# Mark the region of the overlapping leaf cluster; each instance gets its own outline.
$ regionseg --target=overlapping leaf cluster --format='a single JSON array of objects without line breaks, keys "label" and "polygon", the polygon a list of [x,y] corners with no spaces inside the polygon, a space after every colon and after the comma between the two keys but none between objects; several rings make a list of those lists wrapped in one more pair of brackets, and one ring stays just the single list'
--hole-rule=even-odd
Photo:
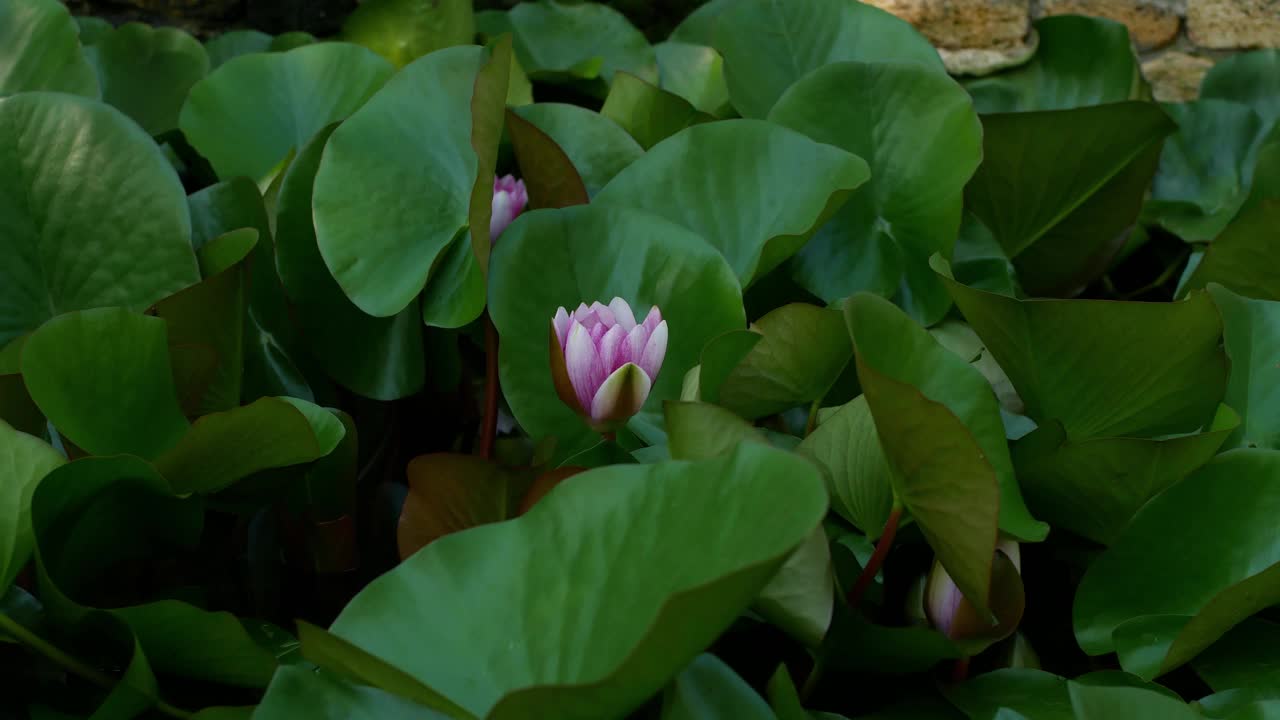
[{"label": "overlapping leaf cluster", "polygon": [[[655,45],[610,6],[542,0],[476,14],[467,0],[368,0],[334,39],[235,31],[203,43],[179,30],[72,17],[55,0],[0,0],[0,659],[13,679],[3,701],[31,717],[368,718],[1280,718],[1276,603],[1280,602],[1280,381],[1280,52],[1261,50],[1220,61],[1192,103],[1153,103],[1122,25],[1074,15],[1037,22],[1038,51],[1026,64],[988,77],[952,79],[927,41],[895,16],[851,0],[711,0]],[[671,340],[647,405],[614,437],[600,438],[557,398],[549,368],[548,323],[558,307],[613,298],[661,310]],[[935,560],[990,629],[975,636],[943,635],[923,585]],[[492,179],[510,171],[526,181],[532,206],[490,247]],[[501,388],[501,418],[481,416],[485,386]],[[498,430],[496,458],[472,450]],[[1020,562],[995,549],[1000,541],[1020,543]]]}]

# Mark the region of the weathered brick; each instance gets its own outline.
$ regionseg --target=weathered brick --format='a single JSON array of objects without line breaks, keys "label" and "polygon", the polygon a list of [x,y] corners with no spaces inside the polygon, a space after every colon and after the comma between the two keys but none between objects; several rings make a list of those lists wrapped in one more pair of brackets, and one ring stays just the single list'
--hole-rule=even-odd
[{"label": "weathered brick", "polygon": [[989,48],[964,48],[956,49],[938,48],[938,52],[948,72],[953,75],[962,75],[981,76],[1026,63],[1035,52],[1036,47],[1035,43],[1019,43],[1012,45]]},{"label": "weathered brick", "polygon": [[1189,38],[1199,46],[1219,49],[1265,47],[1280,47],[1280,0],[1189,0],[1187,10],[1187,25]]},{"label": "weathered brick", "polygon": [[1175,39],[1180,27],[1181,15],[1185,8],[1185,2],[1174,0],[1039,0],[1038,14],[1042,16],[1072,14],[1102,17],[1117,21],[1126,25],[1135,44],[1142,50],[1149,50],[1165,46]]},{"label": "weathered brick", "polygon": [[1162,102],[1185,102],[1197,99],[1202,78],[1214,64],[1213,60],[1173,50],[1169,50],[1143,62],[1142,67],[1143,74],[1151,84],[1154,98]]},{"label": "weathered brick", "polygon": [[888,11],[909,22],[940,48],[990,48],[1002,46],[1015,46],[1023,42],[1029,28],[1029,0],[866,0],[871,4]]}]

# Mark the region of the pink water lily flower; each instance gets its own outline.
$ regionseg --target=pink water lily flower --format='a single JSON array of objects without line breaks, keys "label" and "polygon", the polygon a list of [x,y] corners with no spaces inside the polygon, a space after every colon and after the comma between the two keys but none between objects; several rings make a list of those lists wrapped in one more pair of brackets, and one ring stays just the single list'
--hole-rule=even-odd
[{"label": "pink water lily flower", "polygon": [[528,195],[524,181],[516,179],[513,175],[508,175],[499,178],[495,176],[492,203],[492,211],[490,223],[490,232],[491,244],[506,229],[525,208],[528,202]]},{"label": "pink water lily flower", "polygon": [[[981,618],[969,600],[965,597],[941,563],[935,560],[925,591],[925,604],[928,617],[935,628],[952,640],[960,640],[980,635],[991,630],[992,626]],[[1004,554],[1020,573],[1020,546],[1014,540],[1002,539],[997,543],[996,552]]]},{"label": "pink water lily flower", "polygon": [[550,335],[551,370],[557,393],[566,404],[585,419],[594,430],[603,433],[613,432],[641,409],[661,368],[667,347],[668,327],[655,305],[642,322],[637,322],[629,304],[617,296],[607,306],[595,301],[590,307],[583,303],[571,313],[561,306],[552,320]]}]

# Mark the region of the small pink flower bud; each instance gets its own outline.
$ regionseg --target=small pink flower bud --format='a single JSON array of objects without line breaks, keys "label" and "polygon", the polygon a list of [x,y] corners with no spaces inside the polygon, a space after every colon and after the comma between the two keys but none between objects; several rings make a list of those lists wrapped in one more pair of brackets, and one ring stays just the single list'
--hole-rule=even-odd
[{"label": "small pink flower bud", "polygon": [[492,211],[490,225],[490,232],[491,244],[506,229],[525,208],[528,202],[528,195],[524,182],[510,175],[499,178],[495,177],[492,204]]},{"label": "small pink flower bud", "polygon": [[552,320],[550,332],[550,348],[552,375],[558,395],[567,405],[584,418],[593,429],[602,433],[616,430],[641,409],[661,368],[667,347],[668,327],[655,305],[642,322],[638,324],[629,305],[620,298],[614,298],[608,307],[596,301],[589,307],[583,303],[571,313],[561,306]]},{"label": "small pink flower bud", "polygon": [[[925,588],[925,607],[929,619],[935,628],[952,640],[964,640],[991,632],[996,627],[991,622],[982,618],[939,562],[935,560]],[[1020,574],[1020,549],[1017,542],[1003,538],[997,545],[996,551],[1007,556]]]}]

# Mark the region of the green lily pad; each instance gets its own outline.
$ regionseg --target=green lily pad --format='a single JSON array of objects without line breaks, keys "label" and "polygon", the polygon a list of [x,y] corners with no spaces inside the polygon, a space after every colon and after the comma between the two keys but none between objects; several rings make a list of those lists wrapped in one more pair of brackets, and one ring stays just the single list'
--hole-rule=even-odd
[{"label": "green lily pad", "polygon": [[893,500],[893,484],[891,470],[880,442],[866,396],[860,395],[840,408],[818,426],[816,430],[802,441],[796,452],[815,460],[824,473],[832,498],[832,509],[874,540],[880,536],[892,510]]},{"label": "green lily pad", "polygon": [[607,117],[578,106],[559,103],[537,103],[515,109],[516,114],[545,133],[562,149],[581,178],[589,196],[594,196],[621,171],[644,154],[644,150],[622,127]]},{"label": "green lily pad", "polygon": [[1000,74],[968,81],[964,84],[981,114],[1067,109],[1121,102],[1140,98],[1142,94],[1142,74],[1125,25],[1109,19],[1079,15],[1063,15],[1041,18],[1034,26],[1040,42],[1030,62]]},{"label": "green lily pad", "polygon": [[506,117],[506,126],[512,142],[513,151],[529,196],[528,209],[561,208],[589,203],[589,197],[585,182],[566,152],[550,135],[509,108]]},{"label": "green lily pad", "polygon": [[205,42],[205,48],[210,60],[211,69],[216,69],[233,58],[252,53],[262,53],[269,52],[274,39],[271,35],[255,30],[245,30],[241,29],[225,32]]},{"label": "green lily pad", "polygon": [[1159,157],[1160,141],[1177,127],[1155,104],[1133,102],[1067,110],[984,115],[984,159],[965,191],[966,205],[989,229],[1014,264],[1024,287],[1033,295],[1069,294],[1105,271],[1112,257],[1123,247],[1127,232],[1137,219]]},{"label": "green lily pad", "polygon": [[698,362],[698,356],[707,341],[724,332],[746,326],[738,282],[720,254],[698,236],[656,216],[639,211],[595,204],[527,213],[509,227],[495,249],[490,280],[490,313],[500,336],[500,377],[504,395],[521,427],[534,439],[554,435],[561,441],[557,453],[563,457],[593,445],[593,435],[582,420],[559,400],[554,389],[549,364],[548,335],[556,308],[621,297],[639,314],[657,304],[669,326],[669,343],[664,362],[642,413],[659,427],[662,400],[678,398],[684,374]]},{"label": "green lily pad", "polygon": [[65,5],[57,0],[6,0],[0,3],[0,97],[39,90],[71,93],[95,98],[99,96],[97,80],[92,67],[81,52],[78,26]]},{"label": "green lily pad", "polygon": [[165,321],[116,308],[101,308],[62,315],[45,324],[27,339],[22,351],[22,375],[34,401],[60,433],[88,452],[100,455],[127,453],[153,459],[174,446],[189,427],[179,405],[170,368]]},{"label": "green lily pad", "polygon": [[1240,296],[1218,285],[1211,285],[1209,291],[1222,317],[1225,350],[1231,364],[1224,402],[1239,410],[1243,422],[1225,443],[1227,447],[1258,447],[1280,449],[1280,367],[1269,359],[1280,355],[1280,302],[1253,299]]},{"label": "green lily pad", "polygon": [[[639,208],[661,215],[701,235],[724,255],[744,286],[796,253],[810,235],[838,209],[850,192],[866,181],[869,169],[860,158],[833,147],[815,142],[796,132],[757,120],[730,120],[691,127],[666,140],[621,172],[598,196],[595,202]],[[714,213],[705,212],[710,206],[719,209]]]},{"label": "green lily pad", "polygon": [[1158,686],[1148,684],[1131,675],[1095,673],[1070,680],[1035,669],[998,669],[946,690],[947,698],[973,720],[1005,720],[1009,718],[1034,718],[1038,720],[1100,720],[1111,717],[1140,718],[1144,720],[1193,720],[1199,716],[1175,695]]},{"label": "green lily pad", "polygon": [[290,151],[299,149],[321,129],[356,112],[387,80],[393,72],[391,64],[367,49],[348,43],[316,43],[281,53],[253,53],[230,59],[192,87],[179,117],[179,125],[190,144],[206,158],[222,180],[242,175],[264,185]]},{"label": "green lily pad", "polygon": [[[921,524],[937,553],[973,548],[976,537],[985,545],[988,516],[995,516],[997,503],[991,493],[998,493],[998,529],[1022,541],[1034,542],[1044,539],[1049,527],[1033,518],[1025,507],[1015,479],[998,404],[984,376],[968,362],[943,347],[927,331],[886,300],[861,292],[845,306],[845,317],[854,342],[858,372],[894,481],[895,495]],[[993,533],[989,550],[974,559],[989,566],[995,542]],[[964,592],[981,607],[986,588],[976,597],[957,579]],[[940,551],[941,537],[950,537],[958,537]],[[962,499],[954,506],[944,499],[957,493]],[[957,573],[948,566],[948,572],[956,579]]]},{"label": "green lily pad", "polygon": [[710,0],[700,4],[689,13],[671,33],[670,40],[707,46],[712,46],[714,38],[714,28],[720,14],[736,0]]},{"label": "green lily pad", "polygon": [[317,362],[335,381],[363,396],[381,400],[391,400],[412,395],[421,389],[425,381],[425,362],[421,323],[412,305],[391,318],[377,318],[364,313],[348,299],[325,265],[317,244],[312,215],[312,193],[321,156],[332,129],[324,129],[303,148],[285,173],[278,198],[276,224],[277,268],[303,338]]},{"label": "green lily pad", "polygon": [[533,80],[553,81],[569,79],[611,82],[616,71],[626,71],[656,83],[658,73],[654,52],[642,33],[617,10],[601,3],[573,3],[556,0],[540,0],[536,2],[522,2],[507,13],[505,19],[514,36],[514,49],[521,65]]},{"label": "green lily pad", "polygon": [[812,72],[786,91],[769,114],[770,120],[867,159],[872,179],[853,193],[849,201],[792,260],[792,274],[799,284],[829,303],[865,290],[893,299],[913,316],[929,325],[939,320],[950,307],[950,299],[927,264],[934,252],[950,257],[960,227],[964,188],[982,159],[982,128],[966,93],[950,78],[918,63],[833,63]]},{"label": "green lily pad", "polygon": [[[1228,451],[1152,500],[1138,513],[1118,541],[1091,563],[1077,591],[1073,613],[1076,639],[1089,655],[1118,651],[1121,664],[1128,671],[1150,680],[1182,665],[1250,615],[1280,600],[1280,554],[1263,528],[1270,528],[1280,507],[1280,487],[1273,481],[1280,470],[1280,451],[1245,449]],[[1197,532],[1184,531],[1193,522]]]},{"label": "green lily pad", "polygon": [[918,63],[941,74],[945,72],[941,60],[931,44],[906,22],[872,5],[842,0],[807,0],[803,3],[783,2],[776,0],[742,0],[727,5],[714,20],[714,40],[711,44],[724,58],[726,79],[733,105],[746,118],[764,118],[787,89],[810,72],[828,64],[844,61],[897,61]]},{"label": "green lily pad", "polygon": [[86,56],[94,67],[101,85],[102,99],[131,117],[150,134],[157,135],[178,128],[178,117],[188,93],[192,86],[209,72],[210,66],[208,55],[202,45],[188,33],[175,28],[155,28],[139,23],[127,23],[98,39],[96,43],[86,50]]},{"label": "green lily pad", "polygon": [[714,116],[725,116],[729,111],[729,91],[724,75],[723,60],[717,51],[709,46],[673,41],[667,41],[654,46],[659,68],[660,84],[662,88],[683,98],[699,111]]},{"label": "green lily pad", "polygon": [[102,18],[91,16],[75,16],[74,19],[78,28],[80,44],[86,48],[94,44],[97,40],[113,30],[112,23]]},{"label": "green lily pad", "polygon": [[1231,101],[1203,99],[1192,103],[1161,105],[1180,128],[1166,140],[1152,188],[1152,195],[1144,211],[1145,215],[1189,242],[1206,242],[1216,237],[1235,215],[1246,199],[1251,182],[1257,153],[1265,136],[1263,119],[1257,112],[1245,105]]},{"label": "green lily pad", "polygon": [[16,170],[0,176],[0,213],[7,227],[0,239],[0,347],[60,313],[104,306],[124,306],[138,311],[200,279],[190,243],[191,227],[181,182],[152,139],[120,112],[100,103],[64,94],[30,93],[0,103],[0,166]]},{"label": "green lily pad", "polygon": [[1061,527],[1103,544],[1114,543],[1133,516],[1146,502],[1209,461],[1241,422],[1232,408],[1223,406],[1205,432],[1162,439],[1112,437],[1071,442],[1059,423],[1044,424],[1013,446],[1012,457],[1020,484],[1030,506],[1055,527]]},{"label": "green lily pad", "polygon": [[394,717],[428,720],[452,717],[436,713],[423,706],[390,693],[360,684],[346,681],[332,673],[320,672],[301,666],[283,666],[275,675],[262,701],[251,717],[260,720],[293,720],[301,715],[313,720],[383,720]]},{"label": "green lily pad", "polygon": [[[815,471],[793,455],[752,444],[742,444],[733,455],[698,463],[615,466],[583,473],[564,482],[520,519],[463,532],[431,545],[362,590],[334,623],[332,632],[411,676],[476,716],[492,718],[592,718],[620,716],[636,708],[671,679],[742,611],[788,556],[817,526],[826,508],[825,493]],[[511,617],[525,629],[516,638],[489,617]],[[597,548],[592,554],[575,551],[583,545]],[[453,619],[447,624],[429,620],[443,615]],[[420,653],[423,642],[439,652]],[[566,601],[578,609],[565,613]]]},{"label": "green lily pad", "polygon": [[1245,206],[1208,247],[1199,263],[1181,285],[1182,290],[1192,290],[1204,287],[1210,283],[1218,283],[1237,293],[1252,297],[1275,301],[1280,299],[1280,259],[1274,251],[1275,228],[1280,221],[1280,196]]},{"label": "green lily pad", "polygon": [[0,464],[7,478],[0,496],[0,589],[7,591],[15,578],[26,564],[34,547],[34,540],[30,512],[30,502],[35,489],[48,473],[65,462],[61,455],[40,439],[13,429],[10,425],[0,419]]},{"label": "green lily pad", "polygon": [[[472,143],[473,125],[485,110],[472,103],[480,88],[479,77],[491,58],[482,47],[449,48],[420,59],[396,74],[368,103],[334,131],[325,148],[315,179],[313,201],[316,238],[320,252],[341,288],[360,310],[377,317],[392,317],[410,305],[426,285],[437,260],[456,236],[474,223],[472,214],[478,179],[482,179],[481,164]],[[383,198],[391,196],[413,197],[416,201],[387,206]],[[352,197],[350,184],[358,181],[366,191]],[[484,199],[486,217],[492,194],[491,180]],[[501,105],[506,97],[504,91],[488,99]]]},{"label": "green lily pad", "polygon": [[468,0],[372,0],[361,4],[348,16],[343,26],[343,39],[367,47],[390,61],[395,67],[400,68],[422,56],[443,48],[473,43],[475,28],[472,3]]},{"label": "green lily pad", "polygon": [[264,470],[310,462],[326,455],[334,449],[346,432],[340,420],[330,412],[306,401],[288,397],[261,399],[249,405],[199,418],[175,446],[156,460],[156,466],[176,493],[210,493],[222,489],[251,474]]},{"label": "green lily pad", "polygon": [[663,693],[661,720],[716,720],[730,717],[745,720],[777,720],[769,705],[752,687],[715,655],[703,654],[696,657],[672,682]]},{"label": "green lily pad", "polygon": [[[843,372],[852,356],[852,348],[841,311],[798,303],[778,307],[755,322],[751,331],[761,335],[741,359],[733,364],[724,379],[716,383],[715,402],[749,420],[769,416],[790,408],[821,401]],[[703,385],[710,391],[712,384]]]},{"label": "green lily pad", "polygon": [[1015,387],[1029,415],[1041,425],[1058,420],[1072,441],[1098,437],[1150,437],[1195,431],[1209,421],[1223,396],[1227,376],[1226,357],[1218,345],[1223,325],[1207,292],[1177,303],[1149,303],[1090,300],[1020,300],[964,286],[947,278],[946,283],[957,305]]},{"label": "green lily pad", "polygon": [[1244,621],[1230,630],[1220,639],[1193,660],[1192,665],[1198,675],[1218,693],[1237,688],[1280,688],[1280,624],[1256,617]]},{"label": "green lily pad", "polygon": [[1230,56],[1215,64],[1204,77],[1200,90],[1200,97],[1204,99],[1222,99],[1246,104],[1258,112],[1267,124],[1280,120],[1280,49],[1261,49]]},{"label": "green lily pad", "polygon": [[723,455],[744,441],[768,444],[763,433],[734,413],[721,407],[707,403],[667,401],[664,405],[665,425],[668,437],[670,458],[680,460],[703,460]]},{"label": "green lily pad", "polygon": [[710,116],[701,112],[685,99],[629,73],[622,72],[616,75],[600,113],[622,127],[646,150],[687,127],[712,120]]}]

